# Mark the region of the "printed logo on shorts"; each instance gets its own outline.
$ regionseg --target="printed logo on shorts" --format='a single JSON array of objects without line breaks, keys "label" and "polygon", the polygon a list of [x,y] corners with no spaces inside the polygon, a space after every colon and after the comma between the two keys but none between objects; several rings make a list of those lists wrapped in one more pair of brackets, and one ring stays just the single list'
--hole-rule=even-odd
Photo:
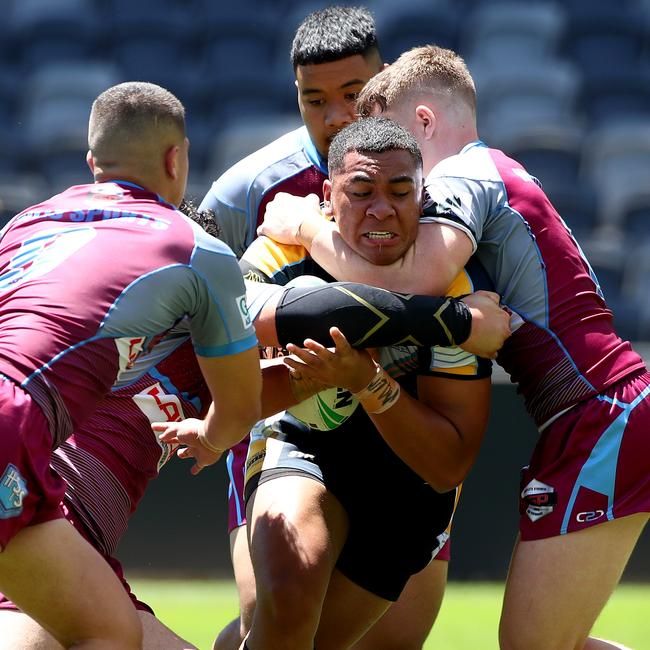
[{"label": "printed logo on shorts", "polygon": [[18,516],[22,513],[23,507],[23,501],[28,493],[26,482],[20,473],[17,467],[9,462],[0,480],[0,518],[5,519]]},{"label": "printed logo on shorts", "polygon": [[251,319],[246,300],[246,293],[236,299],[237,304],[239,313],[243,324],[245,328],[249,328],[252,324]]},{"label": "printed logo on shorts", "polygon": [[605,511],[601,509],[591,511],[579,512],[576,516],[576,521],[580,523],[586,523],[594,521],[605,515]]},{"label": "printed logo on shorts", "polygon": [[534,522],[543,517],[551,513],[557,503],[557,495],[555,489],[551,486],[534,479],[533,478],[524,488],[521,493],[522,507],[530,520]]}]

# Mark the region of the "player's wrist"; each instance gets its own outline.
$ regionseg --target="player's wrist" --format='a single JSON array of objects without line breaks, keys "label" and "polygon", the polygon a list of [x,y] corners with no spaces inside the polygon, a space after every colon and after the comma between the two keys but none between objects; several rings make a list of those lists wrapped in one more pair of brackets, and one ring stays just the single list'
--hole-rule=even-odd
[{"label": "player's wrist", "polygon": [[312,217],[310,216],[302,219],[296,231],[295,236],[296,241],[307,249],[310,250],[313,240],[323,223],[321,218]]},{"label": "player's wrist", "polygon": [[198,439],[200,443],[204,448],[212,453],[221,455],[226,450],[217,446],[210,441],[204,431],[200,431],[198,434]]},{"label": "player's wrist", "polygon": [[375,364],[375,373],[369,383],[361,391],[353,392],[353,396],[358,400],[366,412],[370,414],[378,414],[386,411],[396,404],[400,396],[401,392],[400,386],[379,364]]},{"label": "player's wrist", "polygon": [[472,308],[465,303],[461,298],[450,298],[448,305],[441,313],[441,321],[445,326],[449,336],[448,346],[458,346],[464,343],[470,336],[472,332],[472,327],[473,315]]}]

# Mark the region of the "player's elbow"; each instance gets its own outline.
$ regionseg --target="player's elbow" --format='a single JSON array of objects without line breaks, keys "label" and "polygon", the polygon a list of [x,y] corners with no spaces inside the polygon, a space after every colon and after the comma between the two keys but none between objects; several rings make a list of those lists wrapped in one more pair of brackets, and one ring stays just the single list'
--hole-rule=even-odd
[{"label": "player's elbow", "polygon": [[447,492],[456,488],[463,483],[467,476],[471,467],[471,462],[462,460],[456,463],[445,464],[443,468],[439,468],[434,474],[432,471],[432,475],[428,481],[432,488],[438,492],[443,493]]},{"label": "player's elbow", "polygon": [[245,429],[246,427],[249,431],[262,417],[261,401],[257,400],[248,407],[245,411],[241,413],[240,422],[241,420]]}]

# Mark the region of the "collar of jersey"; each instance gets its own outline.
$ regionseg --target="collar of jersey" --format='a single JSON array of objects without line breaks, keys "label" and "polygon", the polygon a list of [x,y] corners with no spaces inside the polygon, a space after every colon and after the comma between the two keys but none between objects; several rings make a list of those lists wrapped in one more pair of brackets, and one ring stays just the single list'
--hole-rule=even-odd
[{"label": "collar of jersey", "polygon": [[177,207],[167,201],[162,197],[156,193],[152,192],[146,188],[142,186],[129,181],[122,180],[118,179],[103,182],[112,182],[121,185],[141,190],[148,193],[153,195],[157,198],[158,202],[171,207],[177,210]]},{"label": "collar of jersey", "polygon": [[328,172],[327,165],[327,161],[321,156],[313,142],[309,136],[307,129],[303,125],[302,132],[303,148],[307,157],[312,164],[318,168],[321,172],[327,176]]},{"label": "collar of jersey", "polygon": [[459,153],[461,154],[465,153],[470,149],[474,147],[480,146],[481,147],[485,147],[487,146],[483,141],[479,140],[475,140],[467,144],[463,147]]}]

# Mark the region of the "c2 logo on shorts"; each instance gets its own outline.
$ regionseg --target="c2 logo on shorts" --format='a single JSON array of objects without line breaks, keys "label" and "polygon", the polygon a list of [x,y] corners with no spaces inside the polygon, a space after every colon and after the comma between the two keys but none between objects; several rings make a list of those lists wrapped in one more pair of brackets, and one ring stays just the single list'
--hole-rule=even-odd
[{"label": "c2 logo on shorts", "polygon": [[0,518],[6,519],[20,515],[23,509],[23,501],[28,493],[26,482],[15,465],[9,462],[0,480]]},{"label": "c2 logo on shorts", "polygon": [[605,515],[605,512],[601,509],[592,511],[580,512],[576,515],[576,521],[580,523],[584,523],[593,521]]}]

